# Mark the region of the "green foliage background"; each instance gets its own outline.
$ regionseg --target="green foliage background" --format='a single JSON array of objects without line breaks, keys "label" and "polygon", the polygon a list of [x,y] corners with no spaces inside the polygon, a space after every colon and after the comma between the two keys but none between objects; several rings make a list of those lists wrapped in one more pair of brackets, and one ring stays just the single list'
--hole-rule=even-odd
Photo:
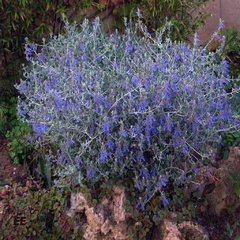
[{"label": "green foliage background", "polygon": [[158,30],[164,26],[166,20],[171,20],[172,25],[171,34],[173,40],[181,41],[184,40],[189,40],[189,39],[197,29],[199,27],[204,24],[207,14],[203,13],[198,10],[201,5],[208,1],[206,0],[149,0],[132,0],[127,4],[123,5],[119,10],[118,20],[118,25],[121,24],[121,19],[126,16],[136,15],[135,14],[138,8],[140,9],[144,18],[144,22],[148,27],[149,30],[153,33]]}]

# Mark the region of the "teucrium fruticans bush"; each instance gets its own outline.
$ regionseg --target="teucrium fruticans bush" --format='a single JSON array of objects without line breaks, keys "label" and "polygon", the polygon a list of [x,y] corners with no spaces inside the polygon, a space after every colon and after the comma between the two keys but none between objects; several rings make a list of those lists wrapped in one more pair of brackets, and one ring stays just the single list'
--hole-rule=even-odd
[{"label": "teucrium fruticans bush", "polygon": [[225,92],[225,86],[228,82],[228,65],[226,61],[219,63],[215,58],[215,54],[210,52],[196,44],[192,47],[184,43],[174,43],[166,37],[165,32],[159,32],[154,39],[147,32],[140,20],[136,25],[128,24],[125,33],[108,35],[102,32],[98,18],[92,25],[86,19],[80,27],[66,24],[66,35],[61,35],[44,44],[39,54],[36,44],[27,44],[26,52],[29,63],[24,69],[24,78],[18,88],[23,97],[19,102],[18,110],[21,117],[31,124],[36,134],[36,142],[39,146],[50,143],[57,146],[58,152],[49,153],[48,158],[52,161],[58,163],[59,169],[63,169],[66,173],[75,176],[78,181],[99,181],[105,179],[134,179],[136,191],[146,193],[140,203],[142,207],[157,192],[161,193],[164,205],[168,205],[168,200],[165,196],[164,190],[170,178],[176,184],[181,184],[186,181],[193,171],[207,159],[211,157],[212,151],[221,139],[221,133],[238,126],[238,121],[231,108],[229,101],[235,90],[231,93]]}]

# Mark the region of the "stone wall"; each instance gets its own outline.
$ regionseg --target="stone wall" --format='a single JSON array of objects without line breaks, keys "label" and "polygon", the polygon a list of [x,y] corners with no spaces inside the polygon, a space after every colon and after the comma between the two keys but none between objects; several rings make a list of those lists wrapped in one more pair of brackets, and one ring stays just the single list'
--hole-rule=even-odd
[{"label": "stone wall", "polygon": [[210,15],[207,20],[206,25],[201,29],[199,31],[200,38],[202,42],[204,42],[208,41],[213,32],[218,28],[219,18],[223,19],[225,23],[225,27],[228,28],[234,28],[238,30],[240,33],[240,0],[209,0],[209,1],[206,5],[201,8],[201,10],[210,14]]}]

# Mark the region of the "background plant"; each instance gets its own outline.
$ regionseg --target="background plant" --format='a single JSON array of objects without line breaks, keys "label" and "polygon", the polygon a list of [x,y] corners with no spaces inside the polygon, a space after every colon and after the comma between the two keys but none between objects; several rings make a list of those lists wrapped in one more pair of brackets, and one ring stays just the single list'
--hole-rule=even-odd
[{"label": "background plant", "polygon": [[[164,190],[170,180],[177,184],[181,184],[188,180],[197,167],[201,166],[208,157],[214,154],[213,150],[221,140],[221,133],[239,127],[238,118],[232,109],[228,99],[238,90],[233,88],[231,93],[226,93],[225,86],[228,82],[228,65],[226,61],[218,63],[214,53],[210,53],[204,48],[198,47],[196,41],[193,48],[184,43],[174,43],[167,37],[163,42],[162,38],[170,26],[166,24],[165,31],[156,32],[156,37],[153,39],[139,20],[135,28],[131,22],[122,36],[116,32],[110,36],[102,32],[100,23],[97,18],[92,26],[86,19],[78,31],[76,26],[66,25],[66,35],[60,35],[42,46],[42,51],[38,52],[38,46],[33,43],[27,45],[26,49],[28,64],[24,69],[24,79],[17,88],[24,98],[19,100],[18,111],[22,119],[31,124],[35,133],[37,146],[52,144],[57,147],[55,151],[50,151],[47,156],[58,167],[64,171],[58,173],[62,177],[67,174],[76,177],[77,182],[88,181],[95,181],[124,178],[131,175],[135,183],[136,191],[145,193],[139,202],[138,207],[143,208],[156,192],[160,193],[163,205],[167,206],[169,202]],[[139,35],[137,29],[141,30]]]},{"label": "background plant", "polygon": [[14,97],[13,97],[9,99],[2,99],[0,102],[0,116],[1,114],[0,121],[0,132],[4,135],[14,126],[17,124],[18,115],[17,114],[17,99]]},{"label": "background plant", "polygon": [[[232,83],[226,88],[231,90],[232,85],[234,84],[238,86],[240,86],[240,70],[239,72],[240,66],[240,40],[237,31],[233,29],[229,29],[222,32],[225,38],[225,44],[222,52],[221,55],[226,58],[226,59],[229,63],[230,68],[229,68],[231,79],[232,77]],[[224,140],[223,142],[225,146],[239,146],[240,144],[240,135],[239,131],[233,131],[235,132],[230,132],[225,135],[223,139]],[[239,111],[240,95],[238,93],[232,101],[232,106],[237,110],[235,111]]]},{"label": "background plant", "polygon": [[172,22],[171,34],[171,38],[178,41],[189,40],[200,26],[204,24],[207,14],[203,13],[198,8],[207,1],[205,0],[194,0],[192,1],[182,0],[132,0],[127,3],[121,6],[118,11],[118,20],[117,25],[121,26],[123,16],[124,17],[128,17],[135,14],[135,13],[139,8],[143,14],[144,22],[147,26],[149,30],[153,33],[163,27],[166,19]]},{"label": "background plant", "polygon": [[0,132],[7,137],[10,147],[10,155],[14,161],[15,163],[19,163],[23,164],[24,162],[28,161],[31,155],[33,148],[28,142],[28,138],[31,134],[32,133],[32,129],[30,125],[25,122],[21,121],[18,117],[17,110],[17,98],[13,97],[9,100],[1,101],[1,113],[2,115],[0,123],[1,129],[0,127]]},{"label": "background plant", "polygon": [[13,190],[6,200],[5,209],[4,216],[0,222],[1,230],[1,234],[0,239],[39,239],[54,239],[58,240],[63,239],[82,239],[82,234],[80,230],[75,230],[73,221],[65,214],[66,202],[68,193],[67,191],[63,192],[54,188],[48,189],[50,190],[41,189],[37,191],[32,190],[26,193],[21,192],[21,186],[15,186],[15,193]]},{"label": "background plant", "polygon": [[233,188],[234,193],[240,198],[240,173],[237,171],[233,173],[230,175],[230,181]]},{"label": "background plant", "polygon": [[[34,41],[45,36],[50,35],[48,33],[57,34],[61,31],[62,23],[61,18],[62,14],[66,13],[67,9],[71,6],[68,1],[59,0],[49,1],[50,0],[44,1],[22,0],[13,2],[8,0],[1,0],[0,3],[1,16],[2,16],[0,24],[1,24],[1,39],[0,37],[1,48],[6,51],[17,52],[22,55],[24,48],[24,44],[26,36],[27,37]],[[84,7],[88,7],[92,5],[92,1],[75,1],[73,4],[74,6],[79,8]]]},{"label": "background plant", "polygon": [[14,83],[18,82],[21,75],[21,65],[23,61],[25,38],[28,38],[32,41],[39,41],[44,37],[48,37],[52,34],[57,34],[61,31],[63,23],[61,19],[62,14],[67,13],[68,9],[78,8],[78,9],[90,7],[94,1],[84,0],[79,1],[53,0],[38,1],[30,0],[21,0],[17,1],[5,0],[1,0],[0,4],[0,66],[2,70],[0,76],[0,87],[4,88],[4,92],[1,92],[1,96],[13,96],[14,92],[12,87]]}]

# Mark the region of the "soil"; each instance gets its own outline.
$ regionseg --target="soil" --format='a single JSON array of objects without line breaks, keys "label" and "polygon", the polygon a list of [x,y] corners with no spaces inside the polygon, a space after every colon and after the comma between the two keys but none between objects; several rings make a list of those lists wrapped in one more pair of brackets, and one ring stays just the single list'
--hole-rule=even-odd
[{"label": "soil", "polygon": [[9,148],[7,140],[1,135],[0,136],[0,186],[4,186],[6,185],[11,186],[15,183],[18,183],[25,186],[27,183],[27,181],[32,181],[31,177],[28,175],[20,165],[14,164],[10,158],[9,152]]}]

